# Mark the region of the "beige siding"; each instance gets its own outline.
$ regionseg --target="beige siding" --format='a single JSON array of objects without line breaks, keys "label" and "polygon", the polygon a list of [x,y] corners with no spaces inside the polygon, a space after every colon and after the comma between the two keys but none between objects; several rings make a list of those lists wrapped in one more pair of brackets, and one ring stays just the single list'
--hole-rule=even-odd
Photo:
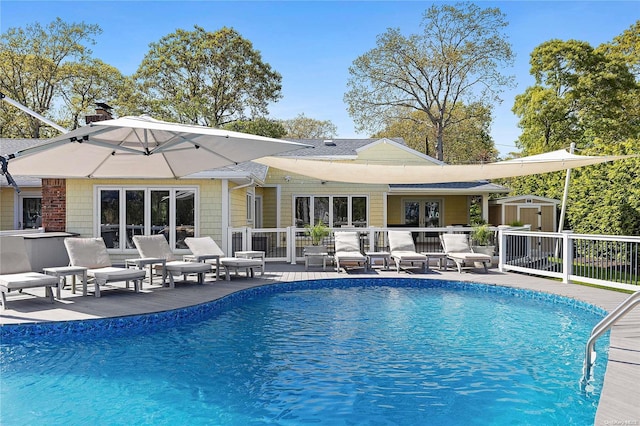
[{"label": "beige siding", "polygon": [[554,221],[554,207],[546,205],[541,207],[541,218],[542,222],[541,226],[543,232],[555,232],[556,228]]},{"label": "beige siding", "polygon": [[271,187],[266,188],[262,188],[263,202],[263,226],[266,228],[273,228],[277,227],[277,188]]},{"label": "beige siding", "polygon": [[0,230],[10,230],[14,229],[14,217],[15,195],[15,190],[10,187],[2,187],[0,190]]},{"label": "beige siding", "polygon": [[424,158],[417,155],[415,151],[407,150],[398,147],[390,143],[379,142],[359,152],[357,162],[364,162],[403,163],[418,163],[426,165],[435,165],[434,163]]},{"label": "beige siding", "polygon": [[293,196],[328,195],[338,196],[343,195],[368,196],[369,220],[369,226],[383,226],[384,199],[383,194],[388,189],[387,185],[372,185],[330,182],[322,183],[321,181],[304,176],[290,173],[270,167],[266,182],[267,184],[281,185],[281,226],[291,226],[293,223]]},{"label": "beige siding", "polygon": [[80,234],[82,236],[93,236],[96,221],[95,212],[94,187],[99,186],[113,186],[120,187],[125,186],[150,187],[159,186],[176,187],[179,183],[191,187],[199,187],[200,203],[199,217],[200,221],[200,235],[209,235],[219,240],[221,236],[221,182],[216,180],[186,180],[182,181],[170,180],[112,180],[67,179],[67,231]]},{"label": "beige siding", "polygon": [[248,225],[247,222],[246,188],[242,188],[237,190],[233,190],[233,185],[230,183],[229,190],[229,201],[230,215],[229,222],[231,227],[243,227]]},{"label": "beige siding", "polygon": [[517,206],[504,205],[505,213],[505,223],[503,224],[510,224],[518,220],[518,217]]}]

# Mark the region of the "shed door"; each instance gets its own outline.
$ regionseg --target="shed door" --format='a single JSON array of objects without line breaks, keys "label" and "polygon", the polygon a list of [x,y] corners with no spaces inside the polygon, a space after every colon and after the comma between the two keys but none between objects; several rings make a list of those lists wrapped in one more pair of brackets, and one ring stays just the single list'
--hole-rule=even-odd
[{"label": "shed door", "polygon": [[540,219],[541,217],[539,213],[540,211],[539,207],[519,207],[519,220],[524,224],[530,224],[532,230],[541,230],[541,226]]}]

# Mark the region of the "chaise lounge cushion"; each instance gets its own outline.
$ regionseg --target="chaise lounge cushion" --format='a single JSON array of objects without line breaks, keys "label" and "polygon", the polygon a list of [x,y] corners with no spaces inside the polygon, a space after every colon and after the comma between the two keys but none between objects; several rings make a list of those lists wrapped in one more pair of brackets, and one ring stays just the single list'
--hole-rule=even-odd
[{"label": "chaise lounge cushion", "polygon": [[64,240],[67,251],[72,266],[82,266],[90,269],[94,269],[113,266],[102,238],[68,238]]},{"label": "chaise lounge cushion", "polygon": [[58,278],[54,276],[50,276],[35,272],[23,272],[25,273],[5,274],[0,275],[0,287],[3,287],[9,290],[15,290],[38,287],[56,287],[58,284]]}]

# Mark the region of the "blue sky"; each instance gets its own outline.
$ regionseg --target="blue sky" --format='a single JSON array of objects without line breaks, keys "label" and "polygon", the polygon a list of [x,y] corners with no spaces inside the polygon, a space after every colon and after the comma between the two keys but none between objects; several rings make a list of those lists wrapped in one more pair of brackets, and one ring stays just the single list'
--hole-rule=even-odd
[{"label": "blue sky", "polygon": [[[263,60],[283,76],[283,99],[270,106],[270,117],[280,119],[293,118],[301,113],[318,120],[331,120],[338,128],[339,137],[367,137],[356,132],[343,100],[349,75],[348,68],[357,57],[375,47],[376,36],[385,32],[387,28],[400,28],[404,34],[418,33],[423,12],[435,2],[409,1],[255,1],[19,1],[1,0],[0,5],[0,28],[2,32],[11,27],[23,27],[36,21],[46,25],[58,16],[67,22],[82,22],[100,25],[103,31],[93,48],[94,56],[115,67],[127,75],[134,73],[148,49],[149,44],[178,29],[192,30],[195,24],[213,32],[224,26],[233,27],[262,53]],[[640,18],[640,1],[476,1],[480,7],[500,7],[510,25],[505,30],[517,56],[514,67],[503,71],[516,76],[517,88],[502,94],[503,104],[495,106],[492,133],[496,146],[503,155],[515,149],[514,142],[520,133],[515,115],[511,112],[515,97],[534,82],[529,73],[529,56],[534,47],[552,38],[584,40],[595,46],[611,40]]]}]

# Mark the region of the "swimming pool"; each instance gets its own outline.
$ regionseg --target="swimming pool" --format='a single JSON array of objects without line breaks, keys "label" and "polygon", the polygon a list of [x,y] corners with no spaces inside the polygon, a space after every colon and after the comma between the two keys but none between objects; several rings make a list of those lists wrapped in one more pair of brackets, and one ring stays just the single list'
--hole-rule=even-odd
[{"label": "swimming pool", "polygon": [[[339,279],[269,285],[236,293],[219,301],[178,311],[119,319],[3,328],[0,402],[1,424],[307,424],[593,424],[601,385],[595,381],[592,394],[579,392],[583,347],[591,329],[604,314],[602,310],[571,299],[496,286],[416,279]],[[603,349],[596,368],[602,368]]]}]

